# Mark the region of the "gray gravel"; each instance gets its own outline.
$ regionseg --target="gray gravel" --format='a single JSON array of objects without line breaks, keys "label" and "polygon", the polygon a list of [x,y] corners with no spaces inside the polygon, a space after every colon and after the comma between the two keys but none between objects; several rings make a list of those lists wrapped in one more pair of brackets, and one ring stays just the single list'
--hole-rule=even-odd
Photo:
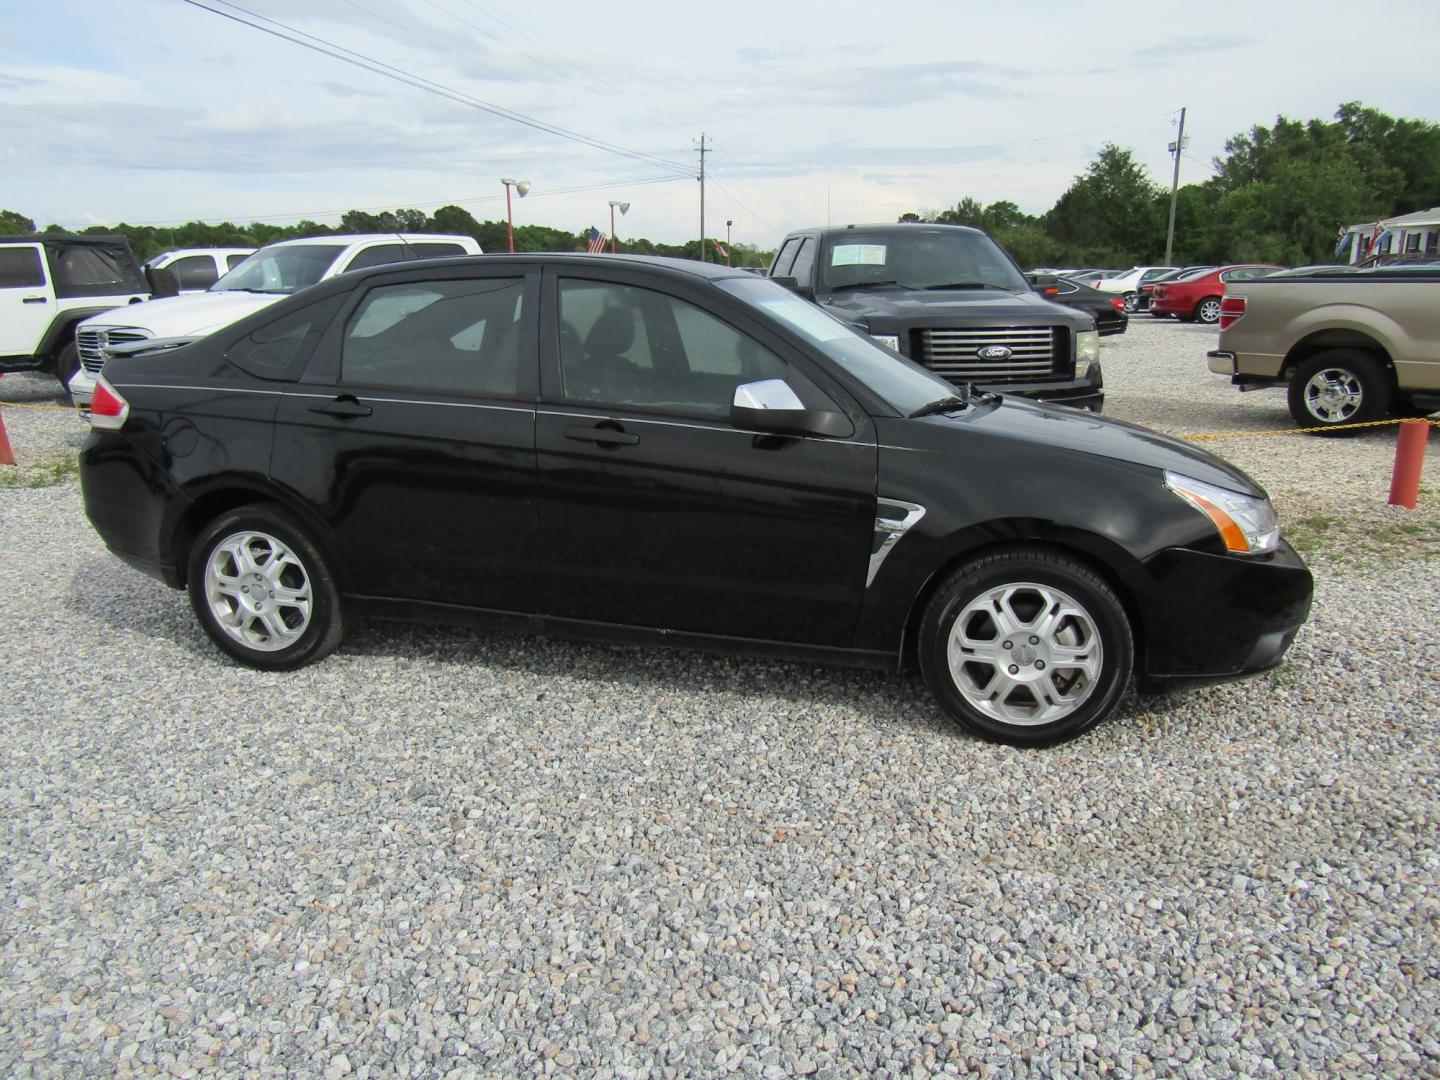
[{"label": "gray gravel", "polygon": [[[1118,718],[1077,742],[1044,753],[991,746],[953,732],[914,677],[378,624],[363,627],[326,663],[288,676],[254,673],[224,662],[197,630],[183,598],[109,558],[84,520],[75,483],[1,491],[0,818],[0,1074],[497,1076],[521,1073],[839,1075],[978,1071],[995,1076],[1440,1075],[1440,800],[1439,561],[1429,540],[1435,496],[1412,518],[1382,506],[1393,435],[1342,441],[1285,437],[1216,444],[1286,501],[1402,540],[1380,555],[1320,545],[1316,613],[1280,673],[1239,684],[1128,702]],[[1280,394],[1237,395],[1202,367],[1213,332],[1143,320],[1104,347],[1110,414],[1184,432],[1289,427]],[[61,452],[79,438],[68,416],[5,412],[18,455]],[[0,400],[23,390],[54,398],[41,379],[4,378]]]}]

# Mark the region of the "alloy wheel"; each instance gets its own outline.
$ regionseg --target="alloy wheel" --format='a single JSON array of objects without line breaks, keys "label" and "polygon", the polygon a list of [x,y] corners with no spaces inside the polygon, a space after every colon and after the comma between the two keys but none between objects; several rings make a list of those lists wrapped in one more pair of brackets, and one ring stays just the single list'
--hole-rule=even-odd
[{"label": "alloy wheel", "polygon": [[228,535],[213,546],[205,563],[204,594],[218,627],[233,640],[249,648],[267,652],[278,651],[295,643],[310,625],[313,598],[309,574],[296,554],[272,534],[254,531],[242,531]]},{"label": "alloy wheel", "polygon": [[1322,424],[1338,424],[1348,422],[1360,411],[1363,401],[1363,388],[1358,377],[1354,373],[1342,368],[1334,367],[1318,370],[1306,383],[1304,389],[1304,401],[1307,412]]}]

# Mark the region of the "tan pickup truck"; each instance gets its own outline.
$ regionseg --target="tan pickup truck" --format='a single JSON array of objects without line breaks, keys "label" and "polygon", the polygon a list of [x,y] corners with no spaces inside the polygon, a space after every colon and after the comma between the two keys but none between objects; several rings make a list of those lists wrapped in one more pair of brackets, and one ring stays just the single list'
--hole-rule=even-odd
[{"label": "tan pickup truck", "polygon": [[1288,273],[1229,284],[1221,304],[1219,348],[1208,353],[1209,371],[1229,376],[1239,390],[1286,386],[1290,413],[1301,427],[1323,427],[1400,416],[1421,416],[1440,410],[1440,267],[1414,268],[1389,267],[1345,272]]}]

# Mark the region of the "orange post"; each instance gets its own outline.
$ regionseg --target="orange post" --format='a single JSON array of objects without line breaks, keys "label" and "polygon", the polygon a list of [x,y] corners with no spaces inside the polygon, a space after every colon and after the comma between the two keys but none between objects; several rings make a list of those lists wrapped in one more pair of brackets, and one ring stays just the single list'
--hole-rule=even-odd
[{"label": "orange post", "polygon": [[0,414],[0,466],[6,465],[15,466],[16,464],[12,449],[9,442],[4,423],[3,414]]},{"label": "orange post", "polygon": [[1400,424],[1389,500],[1389,504],[1402,506],[1408,509],[1415,509],[1418,501],[1419,486],[1430,425],[1427,420],[1406,420]]}]

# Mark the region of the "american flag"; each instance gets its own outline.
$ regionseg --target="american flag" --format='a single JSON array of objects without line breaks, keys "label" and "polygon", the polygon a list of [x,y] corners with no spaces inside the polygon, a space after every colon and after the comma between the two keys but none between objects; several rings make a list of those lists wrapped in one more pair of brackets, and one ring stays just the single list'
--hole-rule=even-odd
[{"label": "american flag", "polygon": [[603,253],[607,242],[607,236],[593,226],[589,229],[588,236],[588,244],[587,249],[589,253]]},{"label": "american flag", "polygon": [[729,253],[725,245],[717,240],[715,243],[715,248],[717,255],[721,258],[728,258]]}]

